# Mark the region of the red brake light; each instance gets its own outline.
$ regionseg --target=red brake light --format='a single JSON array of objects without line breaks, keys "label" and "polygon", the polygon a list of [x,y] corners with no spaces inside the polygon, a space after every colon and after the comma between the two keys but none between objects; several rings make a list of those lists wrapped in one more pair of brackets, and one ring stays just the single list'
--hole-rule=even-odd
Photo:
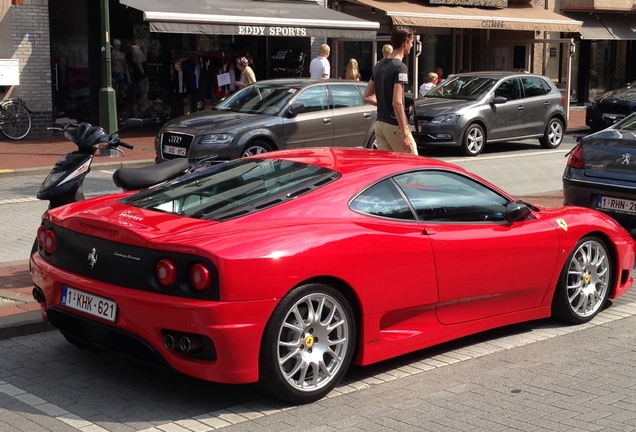
[{"label": "red brake light", "polygon": [[55,233],[53,229],[50,229],[45,232],[43,241],[43,245],[44,249],[47,254],[52,254],[55,250],[56,244],[56,240]]},{"label": "red brake light", "polygon": [[160,284],[167,287],[172,285],[176,280],[177,273],[176,266],[172,260],[168,259],[162,259],[157,263],[155,273],[157,279]]},{"label": "red brake light", "polygon": [[191,267],[190,274],[190,281],[193,287],[198,290],[201,291],[205,290],[210,287],[211,277],[209,269],[205,265],[198,263]]},{"label": "red brake light", "polygon": [[567,163],[567,166],[573,168],[584,169],[583,146],[578,143],[575,148],[570,152]]},{"label": "red brake light", "polygon": [[562,94],[561,97],[562,104],[565,108],[566,104],[566,101],[564,96]]},{"label": "red brake light", "polygon": [[45,239],[46,229],[44,225],[40,225],[40,226],[37,231],[37,242],[39,246],[43,248],[45,243]]}]

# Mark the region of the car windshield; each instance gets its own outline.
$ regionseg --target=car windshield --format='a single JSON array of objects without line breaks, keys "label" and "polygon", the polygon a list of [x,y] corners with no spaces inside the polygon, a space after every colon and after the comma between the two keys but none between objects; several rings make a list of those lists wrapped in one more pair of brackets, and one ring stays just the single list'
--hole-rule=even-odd
[{"label": "car windshield", "polygon": [[256,212],[293,199],[323,186],[339,178],[340,174],[330,169],[294,161],[269,159],[240,159],[236,161],[225,163],[167,183],[159,187],[145,190],[125,198],[119,202],[140,208],[195,218],[222,221]]},{"label": "car windshield", "polygon": [[473,76],[453,76],[448,78],[424,95],[428,97],[455,99],[461,99],[476,100],[481,98],[489,91],[493,88],[497,80],[492,78]]},{"label": "car windshield", "polygon": [[275,85],[264,83],[260,84],[256,84],[246,87],[220,102],[215,109],[222,111],[230,111],[244,113],[272,115],[277,115],[286,104],[300,88],[287,85]]}]

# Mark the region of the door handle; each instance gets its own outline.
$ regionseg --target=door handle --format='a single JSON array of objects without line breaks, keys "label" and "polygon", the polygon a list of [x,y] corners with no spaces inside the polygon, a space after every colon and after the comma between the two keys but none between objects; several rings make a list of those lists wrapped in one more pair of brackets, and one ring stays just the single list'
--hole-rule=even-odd
[{"label": "door handle", "polygon": [[369,118],[371,117],[371,113],[370,112],[366,112],[364,113],[363,114],[364,118]]},{"label": "door handle", "polygon": [[545,101],[544,104],[544,106],[548,107],[550,104],[549,102]]},{"label": "door handle", "polygon": [[520,111],[524,110],[524,106],[518,106],[517,110],[518,109]]},{"label": "door handle", "polygon": [[327,124],[331,123],[332,119],[330,118],[323,118],[323,122],[326,124]]}]

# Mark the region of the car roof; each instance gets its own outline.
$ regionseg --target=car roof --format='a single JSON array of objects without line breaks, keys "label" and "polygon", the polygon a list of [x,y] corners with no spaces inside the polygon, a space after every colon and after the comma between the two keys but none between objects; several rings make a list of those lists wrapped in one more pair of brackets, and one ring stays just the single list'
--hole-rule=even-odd
[{"label": "car roof", "polygon": [[281,86],[298,87],[302,87],[315,84],[349,84],[360,85],[364,86],[368,83],[364,81],[357,81],[337,79],[323,79],[301,78],[283,78],[279,79],[274,79],[258,81],[256,84],[268,84]]},{"label": "car roof", "polygon": [[455,76],[485,77],[489,78],[498,79],[515,76],[527,76],[542,77],[547,79],[547,77],[541,75],[520,71],[478,71],[476,72],[469,72],[454,74],[451,75],[447,78],[451,78]]},{"label": "car roof", "polygon": [[323,167],[337,171],[344,176],[362,171],[373,172],[379,176],[416,169],[431,168],[443,168],[463,171],[463,169],[451,164],[434,159],[410,154],[378,150],[373,150],[358,148],[317,147],[313,148],[291,149],[266,153],[253,157],[274,159],[291,160]]}]

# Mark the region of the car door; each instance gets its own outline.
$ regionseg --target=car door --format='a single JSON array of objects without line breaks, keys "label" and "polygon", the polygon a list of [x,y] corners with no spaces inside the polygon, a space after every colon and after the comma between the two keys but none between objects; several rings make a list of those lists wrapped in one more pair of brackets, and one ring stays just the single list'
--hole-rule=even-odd
[{"label": "car door", "polygon": [[519,81],[516,77],[512,77],[501,82],[494,91],[494,97],[506,97],[506,103],[491,104],[491,111],[488,137],[488,141],[504,139],[525,135],[524,126],[525,107],[521,95],[521,90]]},{"label": "car door", "polygon": [[326,89],[325,85],[311,87],[301,90],[299,94],[293,102],[293,104],[300,103],[304,105],[303,111],[292,117],[285,115],[283,119],[283,133],[281,139],[281,147],[284,149],[291,148],[325,146],[333,146],[333,111],[329,108]]},{"label": "car door", "polygon": [[439,301],[436,312],[439,320],[444,324],[456,324],[539,307],[550,284],[558,251],[558,234],[552,225],[532,217],[512,223],[505,221],[505,209],[508,199],[471,178],[449,170],[424,170],[400,175],[394,178],[414,209],[423,228],[430,238],[434,254],[439,296]]},{"label": "car door", "polygon": [[525,127],[526,135],[543,135],[545,131],[550,115],[553,110],[550,105],[556,103],[560,98],[552,98],[547,94],[550,86],[543,82],[542,78],[534,76],[521,77],[523,93],[524,93],[524,103],[526,107],[525,119]]},{"label": "car door", "polygon": [[[428,313],[437,302],[438,298],[434,259],[429,237],[422,234],[422,230],[414,214],[393,180],[386,179],[364,190],[351,201],[350,210],[365,216],[354,220],[357,227],[363,228],[364,236],[371,236],[373,248],[364,251],[367,266],[376,270],[371,272],[370,277],[377,279],[377,274],[390,274],[390,277],[383,278],[379,285],[381,291],[365,293],[373,298],[382,301],[373,301],[366,305],[365,316],[392,311],[397,311],[390,317],[384,314],[385,327],[392,327],[387,323],[404,321],[407,316],[414,316]],[[422,310],[421,305],[427,305],[430,307]]]},{"label": "car door", "polygon": [[355,85],[339,84],[328,85],[332,101],[333,114],[334,138],[333,145],[340,147],[365,147],[370,136],[370,131],[374,124],[374,111],[373,106],[363,104],[362,95],[358,90]]}]

